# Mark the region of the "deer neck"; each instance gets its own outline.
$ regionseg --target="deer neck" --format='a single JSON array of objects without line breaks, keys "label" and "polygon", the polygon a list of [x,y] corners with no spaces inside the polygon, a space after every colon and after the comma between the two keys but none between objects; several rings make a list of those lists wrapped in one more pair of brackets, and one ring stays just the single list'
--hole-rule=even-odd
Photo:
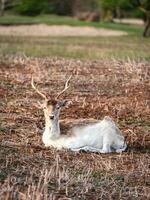
[{"label": "deer neck", "polygon": [[46,134],[52,139],[57,139],[60,135],[60,130],[59,119],[57,118],[53,119],[55,120],[50,120],[49,117],[45,116],[45,125],[46,123],[45,130]]}]

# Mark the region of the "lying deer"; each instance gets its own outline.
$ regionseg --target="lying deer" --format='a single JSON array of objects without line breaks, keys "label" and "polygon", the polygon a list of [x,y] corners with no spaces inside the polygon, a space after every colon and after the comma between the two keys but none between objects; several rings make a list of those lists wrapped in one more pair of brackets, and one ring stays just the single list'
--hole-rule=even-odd
[{"label": "lying deer", "polygon": [[34,86],[33,76],[32,79],[31,84],[33,88],[38,94],[44,98],[44,103],[41,105],[44,112],[45,120],[45,129],[42,138],[43,143],[47,146],[54,147],[58,149],[63,149],[61,148],[69,149],[73,151],[86,151],[103,153],[118,152],[124,152],[127,146],[126,144],[123,136],[118,128],[110,117],[104,117],[104,119],[100,121],[95,122],[94,124],[90,124],[82,126],[76,126],[67,131],[71,133],[71,135],[62,135],[61,133],[59,120],[59,116],[61,108],[66,106],[67,102],[68,101],[64,100],[59,101],[58,99],[69,87],[69,82],[71,77],[67,80],[65,84],[65,88],[58,94],[56,98],[52,98],[52,97],[49,99]]}]

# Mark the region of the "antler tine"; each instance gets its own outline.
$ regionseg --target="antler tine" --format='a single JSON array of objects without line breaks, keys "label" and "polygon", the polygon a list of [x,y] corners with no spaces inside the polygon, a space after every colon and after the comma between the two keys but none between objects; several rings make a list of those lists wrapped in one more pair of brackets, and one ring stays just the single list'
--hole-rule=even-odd
[{"label": "antler tine", "polygon": [[41,96],[46,100],[47,100],[47,99],[46,95],[45,95],[38,90],[35,86],[34,84],[33,75],[32,76],[31,81],[31,85],[34,90]]},{"label": "antler tine", "polygon": [[72,74],[67,80],[65,84],[65,86],[63,90],[57,95],[56,99],[58,99],[58,97],[64,93],[70,86],[68,85],[70,80],[72,76]]}]

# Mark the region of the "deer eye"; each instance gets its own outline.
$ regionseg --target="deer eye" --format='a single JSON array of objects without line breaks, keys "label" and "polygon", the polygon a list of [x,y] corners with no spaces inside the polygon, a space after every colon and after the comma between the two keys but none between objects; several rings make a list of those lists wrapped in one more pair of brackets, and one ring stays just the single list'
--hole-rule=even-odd
[{"label": "deer eye", "polygon": [[59,109],[61,107],[58,105],[57,104],[56,109]]}]

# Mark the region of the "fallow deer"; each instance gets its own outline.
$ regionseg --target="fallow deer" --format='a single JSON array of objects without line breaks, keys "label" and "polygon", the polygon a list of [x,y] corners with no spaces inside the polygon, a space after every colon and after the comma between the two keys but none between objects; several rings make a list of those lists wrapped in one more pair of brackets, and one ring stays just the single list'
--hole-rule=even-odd
[{"label": "fallow deer", "polygon": [[57,100],[69,87],[69,82],[71,77],[66,81],[64,89],[54,98],[49,99],[35,87],[33,79],[33,75],[32,77],[31,84],[33,89],[44,99],[44,103],[41,105],[44,112],[45,120],[45,129],[42,138],[42,140],[46,147],[54,147],[58,149],[64,149],[62,148],[68,149],[74,151],[85,151],[102,153],[121,152],[125,151],[127,146],[125,142],[124,138],[121,132],[114,122],[110,117],[104,117],[104,119],[100,121],[97,120],[94,124],[90,124],[82,126],[78,125],[67,131],[71,133],[71,135],[62,135],[61,133],[59,120],[59,116],[61,108],[66,106],[67,102],[66,100]]}]

